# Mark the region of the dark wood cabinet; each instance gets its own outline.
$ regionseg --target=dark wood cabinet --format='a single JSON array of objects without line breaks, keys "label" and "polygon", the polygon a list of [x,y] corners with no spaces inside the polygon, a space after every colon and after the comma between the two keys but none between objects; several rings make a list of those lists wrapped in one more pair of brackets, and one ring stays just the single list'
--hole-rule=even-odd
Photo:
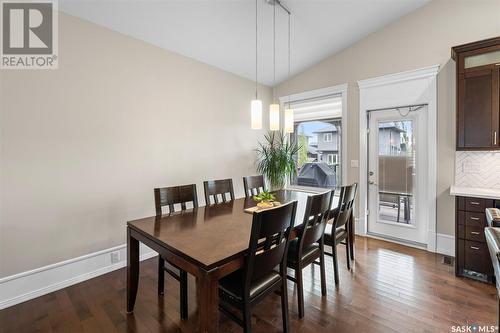
[{"label": "dark wood cabinet", "polygon": [[500,148],[500,139],[499,135],[500,125],[500,37],[463,45],[452,48],[452,56],[457,65],[457,135],[456,146],[457,150],[494,150]]},{"label": "dark wood cabinet", "polygon": [[456,263],[455,265],[456,275],[475,278],[485,281],[492,281],[493,277],[493,271],[487,245],[485,239],[484,229],[487,225],[485,208],[495,206],[495,200],[469,197],[456,197],[456,247],[455,252]]}]

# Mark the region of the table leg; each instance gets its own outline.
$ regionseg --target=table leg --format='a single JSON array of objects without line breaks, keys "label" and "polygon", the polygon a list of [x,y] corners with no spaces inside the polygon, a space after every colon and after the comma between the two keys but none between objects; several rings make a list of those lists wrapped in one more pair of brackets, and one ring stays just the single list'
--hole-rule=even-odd
[{"label": "table leg", "polygon": [[198,312],[198,332],[203,333],[218,333],[219,317],[219,313],[218,306],[219,302],[218,291],[218,280],[214,271],[201,271],[199,275],[196,279],[197,300]]},{"label": "table leg", "polygon": [[354,252],[355,232],[355,220],[354,215],[352,212],[350,217],[349,224],[349,238],[350,254],[351,260],[354,260],[355,256],[354,257]]},{"label": "table leg", "polygon": [[127,312],[129,313],[133,312],[134,307],[136,299],[138,287],[139,273],[139,241],[131,236],[130,229],[131,228],[127,228]]}]

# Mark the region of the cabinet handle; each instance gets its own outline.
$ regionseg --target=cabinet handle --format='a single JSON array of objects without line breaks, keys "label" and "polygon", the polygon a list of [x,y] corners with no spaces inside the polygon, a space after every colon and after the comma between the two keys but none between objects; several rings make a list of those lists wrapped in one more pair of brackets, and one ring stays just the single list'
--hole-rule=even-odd
[{"label": "cabinet handle", "polygon": [[471,201],[470,204],[473,205],[479,205],[480,203],[479,202]]},{"label": "cabinet handle", "polygon": [[494,131],[494,145],[497,145],[497,131]]},{"label": "cabinet handle", "polygon": [[477,235],[481,234],[478,232],[469,232],[472,234]]},{"label": "cabinet handle", "polygon": [[479,250],[479,247],[471,246],[470,248],[474,250]]},{"label": "cabinet handle", "polygon": [[480,218],[474,217],[470,217],[471,220],[478,221],[479,219]]}]

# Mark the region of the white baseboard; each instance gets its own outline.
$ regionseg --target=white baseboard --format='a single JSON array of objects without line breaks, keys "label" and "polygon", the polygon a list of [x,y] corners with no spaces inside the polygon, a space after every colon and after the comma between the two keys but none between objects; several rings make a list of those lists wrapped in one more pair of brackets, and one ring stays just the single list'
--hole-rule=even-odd
[{"label": "white baseboard", "polygon": [[[435,252],[441,254],[455,257],[455,237],[451,235],[435,233]],[[357,235],[367,236],[364,232],[363,227],[364,229],[364,220],[359,218],[354,219],[356,223],[356,227],[355,231]],[[429,251],[434,252],[433,249]],[[431,237],[433,236],[428,236]],[[408,244],[403,244],[406,245]]]},{"label": "white baseboard", "polygon": [[455,255],[455,237],[450,235],[437,233],[436,236],[436,252],[440,254],[446,255],[454,257]]},{"label": "white baseboard", "polygon": [[[118,246],[46,266],[0,279],[0,310],[35,298],[64,288],[115,270],[122,268],[126,266],[126,244]],[[140,260],[150,259],[158,254],[140,242]],[[111,253],[117,251],[121,259],[117,262],[112,264],[111,257]]]}]

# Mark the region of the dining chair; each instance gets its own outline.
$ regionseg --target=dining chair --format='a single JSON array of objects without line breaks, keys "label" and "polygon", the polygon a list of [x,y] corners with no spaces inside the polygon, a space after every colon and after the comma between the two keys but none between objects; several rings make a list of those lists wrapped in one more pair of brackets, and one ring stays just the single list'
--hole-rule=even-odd
[{"label": "dining chair", "polygon": [[206,206],[212,204],[209,197],[213,197],[213,203],[218,204],[219,202],[219,194],[221,197],[223,202],[227,202],[227,195],[229,193],[230,201],[234,201],[235,198],[232,179],[221,179],[223,180],[218,180],[204,181],[204,190]]},{"label": "dining chair", "polygon": [[[187,208],[186,203],[192,202],[193,208],[198,208],[198,203],[196,185],[192,183],[191,185],[187,185],[171,187],[157,188],[154,189],[156,216],[161,217],[163,214],[163,207],[168,206],[168,213],[175,213],[175,205],[180,205],[181,210],[186,210]],[[182,319],[187,319],[188,315],[188,287],[187,272],[177,267],[173,264],[169,262],[160,255],[158,265],[158,295],[164,295],[164,273],[165,271],[180,282],[180,314]]]},{"label": "dining chair", "polygon": [[245,197],[250,197],[254,195],[257,195],[261,193],[266,190],[265,185],[264,179],[263,175],[259,175],[255,176],[247,176],[243,177],[243,181],[245,194]]},{"label": "dining chair", "polygon": [[303,288],[302,269],[307,266],[314,263],[319,258],[319,262],[321,274],[321,288],[322,296],[326,296],[326,282],[324,252],[323,236],[327,222],[329,218],[331,205],[333,197],[333,191],[329,191],[324,193],[310,196],[308,197],[304,215],[303,222],[298,231],[298,237],[290,241],[287,263],[288,267],[294,270],[295,274],[294,277],[288,275],[287,278],[296,283],[298,292],[298,302],[299,318],[304,317],[304,301]]},{"label": "dining chair", "polygon": [[[230,318],[243,327],[245,333],[251,332],[251,315],[253,307],[267,296],[279,291],[281,298],[283,332],[289,332],[288,304],[286,270],[287,266],[287,253],[291,229],[295,220],[297,201],[293,201],[274,208],[253,213],[253,217],[248,251],[245,257],[244,267],[219,280],[219,309]],[[231,309],[236,309],[242,312],[242,320],[233,314]],[[279,271],[275,270],[279,267]]]},{"label": "dining chair", "polygon": [[336,286],[339,282],[338,265],[338,259],[337,244],[344,244],[346,247],[346,255],[347,269],[350,270],[350,263],[351,259],[350,254],[350,239],[347,224],[351,218],[353,213],[353,207],[357,190],[357,183],[351,184],[353,185],[341,187],[341,191],[338,206],[333,212],[333,224],[327,224],[325,229],[324,242],[325,245],[331,246],[332,252],[326,252],[324,253],[333,257],[334,271],[334,278]]}]

